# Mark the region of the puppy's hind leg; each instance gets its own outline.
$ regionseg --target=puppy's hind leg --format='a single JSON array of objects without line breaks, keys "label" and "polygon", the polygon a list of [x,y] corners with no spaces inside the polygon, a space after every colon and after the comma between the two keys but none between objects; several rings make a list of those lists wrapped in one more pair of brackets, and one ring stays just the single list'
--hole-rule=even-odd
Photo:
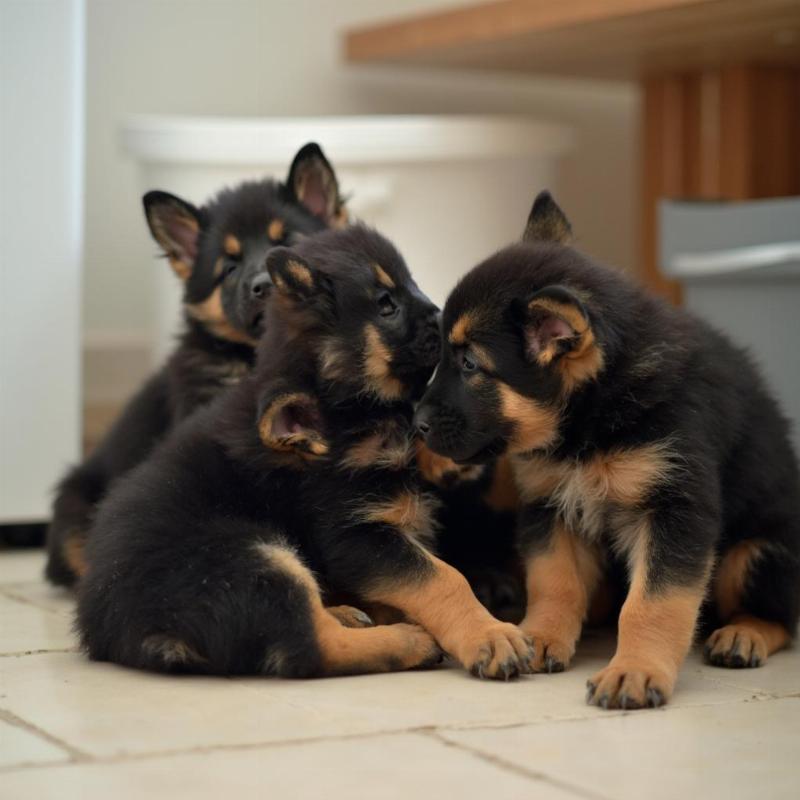
[{"label": "puppy's hind leg", "polygon": [[441,659],[441,652],[432,637],[420,626],[402,623],[382,626],[352,627],[351,614],[343,614],[341,606],[330,610],[324,607],[319,586],[310,570],[304,565],[295,551],[282,544],[258,544],[258,551],[270,568],[282,572],[305,590],[308,603],[307,607],[317,653],[317,669],[310,673],[306,671],[307,661],[297,670],[290,653],[279,643],[269,646],[264,662],[264,673],[291,677],[308,677],[395,671],[434,665]]},{"label": "puppy's hind leg", "polygon": [[53,518],[47,532],[47,562],[44,574],[51,583],[62,586],[73,586],[85,573],[88,567],[85,552],[85,545],[97,501],[101,498],[105,488],[104,478],[89,465],[83,464],[70,471],[58,486],[53,511]]},{"label": "puppy's hind leg", "polygon": [[723,624],[708,637],[704,649],[705,659],[714,666],[733,668],[757,667],[763,665],[771,654],[788,645],[800,612],[800,564],[797,557],[784,552],[769,541],[753,538],[738,542],[723,554],[716,571],[714,582],[714,600],[718,617]]}]

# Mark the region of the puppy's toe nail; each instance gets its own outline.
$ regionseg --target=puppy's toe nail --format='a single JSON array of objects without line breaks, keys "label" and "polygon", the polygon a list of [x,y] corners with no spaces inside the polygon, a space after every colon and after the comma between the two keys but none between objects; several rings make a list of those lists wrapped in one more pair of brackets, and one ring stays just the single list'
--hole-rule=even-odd
[{"label": "puppy's toe nail", "polygon": [[370,616],[364,612],[356,608],[354,615],[357,620],[365,626],[370,627],[374,626],[374,622]]},{"label": "puppy's toe nail", "polygon": [[552,656],[548,656],[545,661],[546,670],[549,674],[563,672],[564,670],[564,664],[559,660]]},{"label": "puppy's toe nail", "polygon": [[646,697],[648,707],[655,708],[664,704],[664,697],[660,690],[651,687],[647,689]]}]

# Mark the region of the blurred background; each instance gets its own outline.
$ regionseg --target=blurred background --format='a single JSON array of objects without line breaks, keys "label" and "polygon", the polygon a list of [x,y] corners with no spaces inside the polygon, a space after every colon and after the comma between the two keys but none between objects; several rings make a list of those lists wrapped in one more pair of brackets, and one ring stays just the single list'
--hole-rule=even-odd
[{"label": "blurred background", "polygon": [[0,0],[0,295],[0,522],[43,521],[54,480],[100,433],[167,350],[178,318],[176,280],[158,254],[141,213],[141,193],[157,187],[199,204],[217,189],[251,175],[284,178],[293,152],[308,139],[318,141],[335,168],[353,211],[395,239],[422,287],[440,304],[460,273],[520,232],[535,192],[549,187],[570,217],[581,249],[632,274],[671,301],[695,307],[757,351],[791,414],[799,413],[797,275],[800,205],[790,198],[800,192],[800,4],[784,0],[614,0],[606,2],[515,0],[467,4],[450,0],[336,0]]}]

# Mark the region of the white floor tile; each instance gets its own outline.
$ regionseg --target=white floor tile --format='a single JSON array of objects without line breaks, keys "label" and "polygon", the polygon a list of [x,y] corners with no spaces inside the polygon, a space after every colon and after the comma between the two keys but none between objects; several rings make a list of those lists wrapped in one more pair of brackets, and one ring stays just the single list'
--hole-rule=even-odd
[{"label": "white floor tile", "polygon": [[75,596],[71,591],[60,587],[55,587],[41,580],[28,582],[0,584],[0,598],[4,595],[40,608],[58,613],[67,618],[71,621],[74,615],[75,603]]},{"label": "white floor tile", "polygon": [[[605,713],[584,704],[583,682],[597,664],[560,675],[537,676],[506,684],[481,682],[456,669],[295,682],[266,679],[181,678],[140,673],[111,665],[91,663],[78,654],[45,654],[25,659],[0,659],[6,707],[79,749],[101,757],[206,746],[267,743],[438,726],[503,725],[552,719],[594,717]],[[690,677],[683,693],[683,703],[728,702],[746,699],[751,693]]]},{"label": "white floor tile", "polygon": [[797,735],[800,728],[800,699],[791,698],[699,707],[632,712],[606,718],[492,730],[451,731],[440,734],[448,741],[466,746],[519,767],[535,771],[614,800],[694,798],[729,800],[759,797],[781,800],[797,799],[800,782]]},{"label": "white floor tile", "polygon": [[70,615],[47,610],[11,598],[0,592],[0,654],[15,653],[43,650],[61,650],[74,647],[77,642],[72,632]]},{"label": "white floor tile", "polygon": [[[0,719],[0,769],[43,763],[49,763],[67,761],[69,757],[65,751],[43,738],[23,728]],[[0,777],[0,786],[4,778]]]},{"label": "white floor tile", "polygon": [[271,797],[292,800],[318,797],[330,800],[352,800],[368,797],[372,800],[402,800],[458,796],[460,800],[534,797],[538,800],[574,800],[576,795],[543,781],[533,780],[425,736],[409,734],[324,742],[237,751],[214,752],[103,765],[77,765],[3,774],[3,797],[12,800],[42,799],[77,800],[144,798],[216,798],[228,796],[238,799]]},{"label": "white floor tile", "polygon": [[39,581],[43,580],[43,574],[45,559],[43,551],[37,549],[7,550],[0,551],[0,584]]}]

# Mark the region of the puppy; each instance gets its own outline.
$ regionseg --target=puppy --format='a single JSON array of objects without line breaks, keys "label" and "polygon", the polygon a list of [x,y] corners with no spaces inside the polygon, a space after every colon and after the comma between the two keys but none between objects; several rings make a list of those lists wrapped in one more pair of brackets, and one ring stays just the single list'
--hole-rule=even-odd
[{"label": "puppy", "polygon": [[510,460],[505,456],[484,465],[459,465],[449,459],[434,453],[418,439],[417,444],[417,463],[423,480],[439,500],[438,523],[436,550],[439,556],[465,576],[477,597],[492,614],[506,621],[519,622],[523,616],[525,604],[524,583],[520,561],[515,546],[515,524],[519,501],[512,475]]},{"label": "puppy", "polygon": [[657,707],[669,699],[703,605],[713,630],[704,650],[712,665],[755,668],[789,642],[798,622],[800,591],[800,495],[797,464],[787,436],[787,424],[746,353],[705,323],[646,294],[622,274],[602,267],[567,245],[570,224],[546,192],[535,201],[522,243],[503,250],[468,273],[445,304],[442,358],[434,380],[418,408],[417,423],[431,449],[465,464],[509,454],[523,506],[518,523],[518,545],[526,563],[528,605],[521,627],[535,641],[537,670],[561,671],[570,663],[591,598],[602,576],[621,562],[627,576],[627,594],[620,613],[617,651],[610,664],[589,681],[588,701],[606,708]]},{"label": "puppy", "polygon": [[166,192],[154,191],[144,195],[144,209],[150,231],[184,287],[183,305],[186,327],[172,356],[130,401],[105,438],[84,462],[70,470],[57,487],[52,520],[47,537],[48,559],[45,576],[54,584],[71,585],[86,571],[84,544],[96,507],[114,481],[143,460],[174,425],[239,380],[253,365],[253,346],[262,329],[264,299],[271,289],[263,258],[270,248],[345,222],[346,215],[333,170],[316,144],[308,144],[296,154],[285,185],[271,180],[247,182],[221,192],[200,209]]},{"label": "puppy", "polygon": [[[78,625],[83,645],[91,657],[154,670],[182,670],[220,674],[252,673],[299,677],[405,669],[427,664],[439,657],[434,639],[478,675],[508,678],[529,668],[529,644],[517,627],[496,621],[480,606],[461,575],[434,557],[425,544],[433,535],[431,499],[420,489],[413,463],[412,399],[420,395],[436,363],[440,346],[436,309],[417,288],[399,254],[383,237],[361,226],[308,238],[291,249],[277,248],[266,259],[274,286],[254,374],[181,425],[150,459],[119,482],[102,505],[89,541],[90,568],[79,587]],[[424,627],[406,624],[353,629],[369,620],[352,607],[326,608],[326,600],[343,596],[393,607]]]}]

